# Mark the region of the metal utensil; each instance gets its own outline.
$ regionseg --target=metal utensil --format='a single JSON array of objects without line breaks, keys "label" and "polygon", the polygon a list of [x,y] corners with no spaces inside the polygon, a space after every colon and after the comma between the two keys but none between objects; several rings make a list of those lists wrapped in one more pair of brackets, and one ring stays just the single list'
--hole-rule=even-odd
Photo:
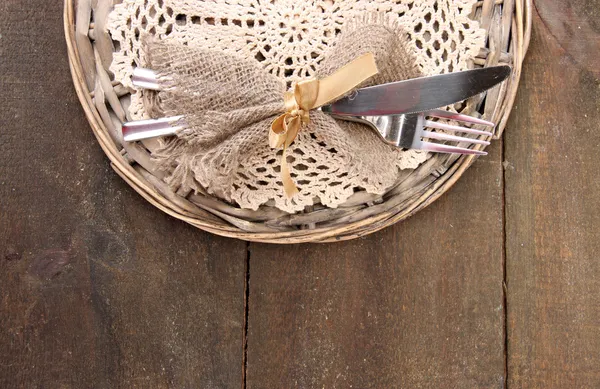
[{"label": "metal utensil", "polygon": [[492,136],[493,133],[464,127],[450,125],[429,120],[425,117],[445,118],[468,123],[493,127],[493,123],[472,117],[440,110],[433,110],[416,114],[355,117],[356,116],[342,116],[332,115],[334,118],[362,123],[374,129],[384,141],[398,147],[406,149],[419,149],[432,152],[483,155],[487,155],[487,152],[462,147],[430,142],[423,139],[431,139],[471,144],[489,145],[490,141],[463,137],[425,130],[425,127],[441,129],[454,132],[460,132],[479,135]]},{"label": "metal utensil", "polygon": [[124,140],[129,142],[142,140],[156,137],[174,135],[180,130],[185,128],[184,116],[175,116],[155,119],[142,120],[124,123],[122,127],[122,132]]},{"label": "metal utensil", "polygon": [[351,96],[338,100],[331,104],[323,107],[323,111],[340,116],[375,116],[417,113],[427,111],[459,102],[486,91],[506,79],[511,74],[511,68],[507,66],[496,66],[439,75],[417,78],[359,89]]}]

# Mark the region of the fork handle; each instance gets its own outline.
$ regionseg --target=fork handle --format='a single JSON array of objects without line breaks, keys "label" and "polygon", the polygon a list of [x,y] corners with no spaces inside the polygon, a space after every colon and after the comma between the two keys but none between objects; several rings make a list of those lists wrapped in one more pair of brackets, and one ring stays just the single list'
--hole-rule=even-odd
[{"label": "fork handle", "polygon": [[395,146],[407,149],[412,148],[417,148],[420,141],[420,137],[416,136],[418,130],[424,128],[424,115],[419,113],[415,114],[392,115],[376,116],[356,116],[336,115],[327,110],[322,111],[336,119],[357,122],[366,125],[375,131],[385,142]]}]

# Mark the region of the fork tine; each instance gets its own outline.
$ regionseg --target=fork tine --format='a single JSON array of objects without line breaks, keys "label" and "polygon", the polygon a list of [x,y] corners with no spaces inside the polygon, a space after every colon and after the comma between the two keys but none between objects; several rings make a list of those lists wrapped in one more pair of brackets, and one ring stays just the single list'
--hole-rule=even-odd
[{"label": "fork tine", "polygon": [[426,115],[438,118],[448,119],[458,121],[480,125],[490,126],[492,127],[496,125],[492,122],[462,114],[441,110],[437,110],[433,110],[425,112]]},{"label": "fork tine", "polygon": [[159,81],[157,73],[150,69],[142,68],[138,67],[133,70],[132,79],[131,77],[132,83],[135,87],[157,91],[161,89],[159,83]]},{"label": "fork tine", "polygon": [[463,127],[457,126],[426,120],[424,124],[425,127],[440,129],[450,131],[457,132],[461,132],[478,135],[494,136],[491,132],[484,131]]},{"label": "fork tine", "polygon": [[124,140],[129,142],[167,135],[175,135],[177,131],[185,127],[185,123],[182,123],[183,116],[176,116],[172,117],[157,119],[141,120],[124,123],[122,126],[122,132]]},{"label": "fork tine", "polygon": [[436,152],[443,153],[450,153],[470,155],[487,155],[487,152],[465,148],[434,143],[422,141],[419,148],[426,151]]},{"label": "fork tine", "polygon": [[423,131],[422,137],[426,138],[453,141],[460,142],[464,142],[472,144],[490,145],[489,141],[482,140],[463,137],[441,133],[432,132],[428,131]]}]

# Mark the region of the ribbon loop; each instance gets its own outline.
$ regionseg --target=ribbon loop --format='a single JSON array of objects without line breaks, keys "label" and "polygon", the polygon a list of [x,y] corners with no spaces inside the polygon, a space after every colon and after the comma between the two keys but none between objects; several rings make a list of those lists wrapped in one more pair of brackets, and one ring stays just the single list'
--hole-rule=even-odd
[{"label": "ribbon loop", "polygon": [[281,163],[281,177],[286,195],[290,197],[299,192],[291,177],[290,169],[287,164],[286,155],[287,148],[292,144],[302,126],[310,123],[310,111],[337,99],[350,91],[369,78],[378,73],[376,63],[372,53],[367,53],[357,58],[339,69],[333,74],[323,79],[310,79],[299,82],[294,86],[294,91],[285,93],[284,97],[285,113],[276,118],[272,123],[269,135],[269,145],[273,148],[283,147],[283,153]]}]

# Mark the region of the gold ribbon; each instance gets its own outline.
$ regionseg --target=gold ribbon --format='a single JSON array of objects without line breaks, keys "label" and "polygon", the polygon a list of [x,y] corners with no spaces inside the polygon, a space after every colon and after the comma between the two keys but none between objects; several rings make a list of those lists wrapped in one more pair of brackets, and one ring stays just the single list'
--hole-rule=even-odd
[{"label": "gold ribbon", "polygon": [[378,73],[376,63],[372,53],[368,53],[359,57],[342,67],[333,74],[323,79],[309,79],[296,84],[293,92],[285,92],[284,99],[286,112],[272,122],[269,137],[269,145],[273,148],[283,147],[283,153],[281,161],[281,176],[286,196],[291,197],[299,192],[292,179],[286,158],[286,150],[293,142],[302,126],[310,122],[309,111],[322,106],[337,99],[347,93],[367,79]]}]

